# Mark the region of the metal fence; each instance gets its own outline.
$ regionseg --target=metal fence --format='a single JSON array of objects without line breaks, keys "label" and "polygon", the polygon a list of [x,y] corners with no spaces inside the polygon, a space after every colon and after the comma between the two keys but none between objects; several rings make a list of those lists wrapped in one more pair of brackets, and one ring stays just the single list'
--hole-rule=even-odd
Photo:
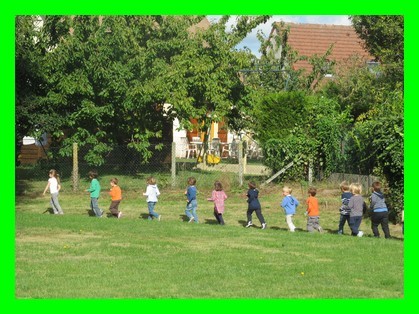
[{"label": "metal fence", "polygon": [[[248,180],[253,180],[260,184],[264,182],[273,172],[263,164],[263,157],[259,148],[255,145],[249,146],[240,142],[217,147],[209,146],[205,150],[197,147],[192,153],[188,143],[160,142],[149,147],[152,156],[146,161],[139,152],[125,146],[117,146],[104,156],[103,162],[99,165],[93,165],[88,162],[90,150],[86,147],[81,147],[75,143],[72,156],[63,157],[58,153],[60,149],[53,147],[48,147],[49,158],[40,160],[36,165],[26,166],[26,176],[36,179],[45,179],[49,170],[53,168],[58,171],[62,180],[71,180],[73,189],[77,191],[80,180],[86,180],[89,170],[96,170],[100,176],[128,176],[142,180],[149,176],[156,176],[161,185],[169,187],[184,187],[188,177],[194,176],[200,184],[211,188],[215,180],[222,180],[226,186],[241,186]],[[22,172],[17,170],[15,179],[19,180]]]},{"label": "metal fence", "polygon": [[[188,143],[161,142],[150,146],[151,156],[146,162],[140,153],[126,146],[117,146],[104,157],[104,161],[98,166],[91,165],[88,160],[90,150],[85,147],[80,147],[74,143],[73,156],[63,157],[58,154],[59,149],[54,147],[48,147],[49,159],[42,159],[35,165],[18,167],[16,173],[16,181],[27,179],[37,179],[44,180],[51,168],[56,169],[63,180],[71,181],[72,190],[77,191],[81,180],[87,180],[89,170],[96,170],[100,176],[128,176],[134,180],[138,179],[142,181],[149,176],[153,176],[157,178],[160,186],[177,188],[186,186],[187,178],[191,176],[195,177],[201,188],[212,188],[215,180],[221,180],[226,188],[241,187],[251,180],[260,186],[276,176],[272,170],[264,165],[262,152],[256,144],[248,145],[244,142],[234,143],[227,146],[213,147],[207,147],[205,158],[203,156],[203,150],[198,147],[190,147]],[[365,192],[367,192],[373,181],[379,179],[373,176],[341,173],[333,173],[327,180],[337,186],[343,181],[362,183]]]}]

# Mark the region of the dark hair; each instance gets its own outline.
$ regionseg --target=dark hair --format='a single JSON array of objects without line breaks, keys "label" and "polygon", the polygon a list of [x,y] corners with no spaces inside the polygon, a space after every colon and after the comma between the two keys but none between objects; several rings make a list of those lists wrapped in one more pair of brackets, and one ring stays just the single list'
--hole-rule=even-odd
[{"label": "dark hair", "polygon": [[89,171],[88,175],[90,176],[88,177],[97,178],[98,176],[98,175],[97,171],[93,170],[91,171]]},{"label": "dark hair", "polygon": [[311,196],[315,196],[317,192],[317,189],[315,187],[311,187],[308,189],[308,192]]},{"label": "dark hair", "polygon": [[215,181],[214,186],[216,191],[221,191],[223,190],[222,183],[219,181]]},{"label": "dark hair", "polygon": [[381,182],[377,181],[376,181],[372,183],[372,186],[373,190],[377,192],[381,190]]},{"label": "dark hair", "polygon": [[256,187],[256,186],[255,182],[251,181],[248,183],[249,188],[251,189],[255,189]]},{"label": "dark hair", "polygon": [[196,179],[193,177],[189,177],[187,181],[189,185],[195,185],[196,183]]},{"label": "dark hair", "polygon": [[115,184],[116,185],[118,185],[118,179],[117,178],[113,178],[109,181]]}]

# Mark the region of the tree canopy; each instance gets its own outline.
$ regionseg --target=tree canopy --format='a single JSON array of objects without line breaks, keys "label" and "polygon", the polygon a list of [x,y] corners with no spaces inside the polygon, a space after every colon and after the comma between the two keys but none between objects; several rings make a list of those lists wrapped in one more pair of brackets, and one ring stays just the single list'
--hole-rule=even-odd
[{"label": "tree canopy", "polygon": [[[229,32],[226,28],[227,16],[205,30],[195,27],[205,16],[45,16],[43,26],[34,29],[33,24],[36,17],[22,16],[16,18],[16,47],[17,115],[18,141],[24,135],[48,132],[61,147],[60,154],[70,155],[73,141],[90,148],[85,160],[92,164],[102,164],[104,155],[115,145],[125,144],[138,150],[146,161],[151,157],[150,140],[167,137],[171,129],[172,118],[178,117],[184,127],[190,127],[189,117],[198,118],[205,126],[232,113],[231,108],[239,106],[245,91],[238,76],[238,71],[250,56],[248,52],[235,51],[234,47],[252,28],[267,20],[269,16],[249,17],[240,17],[235,28]],[[164,108],[165,103],[171,104],[171,108]]]}]

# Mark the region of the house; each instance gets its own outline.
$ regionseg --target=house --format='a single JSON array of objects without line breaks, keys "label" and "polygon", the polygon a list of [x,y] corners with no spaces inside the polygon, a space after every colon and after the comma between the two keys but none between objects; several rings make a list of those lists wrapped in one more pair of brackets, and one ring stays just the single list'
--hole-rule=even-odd
[{"label": "house", "polygon": [[[323,56],[332,44],[333,45],[332,52],[328,59],[336,62],[337,67],[342,64],[353,56],[357,56],[366,62],[374,61],[374,57],[369,54],[363,46],[363,41],[359,37],[352,26],[340,25],[311,24],[285,23],[285,28],[289,26],[288,44],[293,50],[297,51],[299,56],[305,56],[310,57],[314,55]],[[299,60],[294,65],[295,70],[303,69],[307,74],[312,70],[312,66],[305,60]],[[274,26],[270,35],[271,43],[277,34],[277,29]],[[279,26],[279,22],[276,22],[277,26]]]}]

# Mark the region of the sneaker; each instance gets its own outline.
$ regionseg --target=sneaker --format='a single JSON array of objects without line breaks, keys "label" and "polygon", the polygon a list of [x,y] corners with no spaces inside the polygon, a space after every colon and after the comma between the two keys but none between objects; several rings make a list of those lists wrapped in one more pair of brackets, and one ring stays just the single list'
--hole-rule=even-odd
[{"label": "sneaker", "polygon": [[338,230],[338,234],[341,235],[343,235],[343,231],[342,230]]},{"label": "sneaker", "polygon": [[362,237],[364,233],[361,231],[359,231],[357,235],[358,237]]},{"label": "sneaker", "polygon": [[121,218],[122,214],[122,212],[119,212],[117,216],[118,219]]},{"label": "sneaker", "polygon": [[247,228],[253,225],[251,221],[249,221],[245,227]]},{"label": "sneaker", "polygon": [[158,221],[161,221],[161,215],[158,216]]},{"label": "sneaker", "polygon": [[322,227],[319,226],[318,231],[319,233],[323,233],[323,231]]},{"label": "sneaker", "polygon": [[267,224],[266,223],[262,223],[262,228],[260,229],[266,229],[267,228]]},{"label": "sneaker", "polygon": [[190,223],[194,221],[194,217],[191,217],[188,222]]}]

